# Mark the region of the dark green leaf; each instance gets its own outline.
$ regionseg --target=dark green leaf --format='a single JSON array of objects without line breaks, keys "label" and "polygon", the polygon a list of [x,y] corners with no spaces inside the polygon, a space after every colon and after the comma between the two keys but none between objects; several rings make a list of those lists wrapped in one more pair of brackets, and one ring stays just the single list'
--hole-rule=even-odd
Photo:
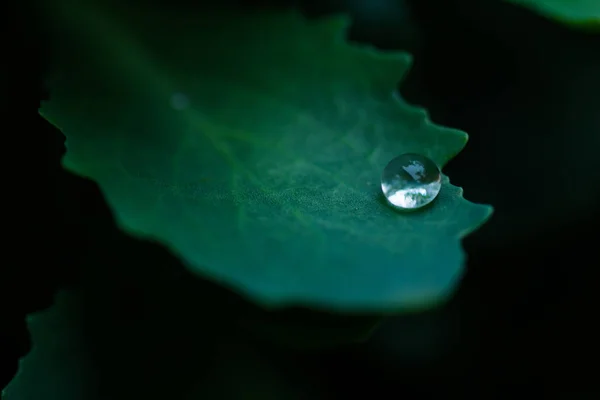
[{"label": "dark green leaf", "polygon": [[40,112],[68,136],[64,167],[98,182],[122,229],[132,234],[161,241],[180,257],[191,271],[233,288],[267,307],[302,305],[342,311],[399,311],[432,305],[448,297],[461,275],[465,258],[459,240],[490,217],[491,208],[464,201],[461,189],[451,185],[445,176],[441,194],[428,209],[409,214],[398,214],[382,201],[378,179],[385,164],[399,153],[414,152],[426,155],[442,166],[466,145],[466,133],[433,125],[423,110],[411,107],[394,95],[394,88],[409,67],[411,58],[403,53],[385,53],[348,44],[343,39],[349,20],[341,17],[311,22],[294,13],[236,15],[206,12],[202,17],[153,12],[116,10],[78,4],[47,11],[65,33],[54,38],[60,58],[50,82],[51,99]]},{"label": "dark green leaf", "polygon": [[600,29],[600,1],[596,0],[507,0],[511,2],[529,8],[542,15],[569,25],[596,30]]}]

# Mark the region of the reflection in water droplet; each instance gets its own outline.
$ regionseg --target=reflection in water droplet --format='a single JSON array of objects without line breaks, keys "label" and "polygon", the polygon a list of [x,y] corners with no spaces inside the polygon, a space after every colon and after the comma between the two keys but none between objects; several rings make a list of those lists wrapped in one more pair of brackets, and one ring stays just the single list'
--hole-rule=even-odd
[{"label": "reflection in water droplet", "polygon": [[427,157],[418,154],[408,153],[399,156],[391,160],[384,169],[381,179],[381,186],[383,193],[390,204],[396,208],[402,210],[413,210],[418,209],[428,204],[436,198],[440,191],[441,187],[441,172],[435,163]]}]

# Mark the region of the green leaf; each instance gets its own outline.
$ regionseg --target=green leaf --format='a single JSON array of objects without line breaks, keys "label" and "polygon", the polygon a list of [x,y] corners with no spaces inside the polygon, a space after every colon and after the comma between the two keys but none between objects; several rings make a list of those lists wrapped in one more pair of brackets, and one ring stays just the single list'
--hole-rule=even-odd
[{"label": "green leaf", "polygon": [[343,38],[350,21],[344,16],[310,22],[294,12],[240,14],[209,12],[191,17],[138,9],[132,12],[79,5],[50,9],[46,12],[63,31],[56,36],[57,71],[50,80],[51,100],[42,106],[41,114],[61,128],[68,140],[64,167],[98,182],[122,229],[131,234],[160,241],[180,257],[191,271],[231,287],[266,307],[300,305],[339,311],[398,311],[430,306],[448,297],[462,274],[464,258],[459,239],[482,224],[491,215],[491,207],[472,204],[462,198],[462,189],[452,186],[446,177],[439,197],[427,210],[401,215],[387,206],[380,192],[379,177],[388,160],[406,151],[424,154],[442,166],[463,148],[468,138],[464,132],[432,125],[423,110],[409,106],[393,94],[396,85],[409,68],[411,57],[403,53],[388,53],[348,44]]},{"label": "green leaf", "polygon": [[85,356],[88,351],[81,326],[78,322],[81,317],[83,311],[72,292],[58,292],[56,303],[48,309],[28,316],[28,326],[34,345],[30,353],[21,361],[19,371],[15,377],[1,395],[3,400],[48,399],[74,400],[79,399],[93,400],[97,398],[96,393],[97,377],[92,373],[94,365]]},{"label": "green leaf", "polygon": [[597,30],[600,29],[600,1],[596,0],[506,0],[521,6],[529,8],[542,15],[551,19],[559,21],[565,24],[584,28]]},{"label": "green leaf", "polygon": [[[28,325],[34,344],[32,350],[21,362],[19,372],[2,394],[2,400],[95,400],[105,399],[118,400],[137,398],[144,399],[248,398],[250,385],[260,386],[260,399],[294,398],[301,387],[290,383],[288,379],[261,348],[252,346],[245,331],[217,324],[218,334],[211,332],[216,326],[201,320],[202,313],[193,316],[187,315],[187,320],[197,318],[182,332],[179,325],[160,325],[155,319],[158,309],[147,315],[148,323],[136,326],[136,316],[122,317],[121,324],[115,325],[114,315],[121,312],[104,299],[103,310],[91,308],[80,291],[62,291],[57,294],[55,304],[47,310],[28,316]],[[246,396],[239,392],[245,390]]]}]

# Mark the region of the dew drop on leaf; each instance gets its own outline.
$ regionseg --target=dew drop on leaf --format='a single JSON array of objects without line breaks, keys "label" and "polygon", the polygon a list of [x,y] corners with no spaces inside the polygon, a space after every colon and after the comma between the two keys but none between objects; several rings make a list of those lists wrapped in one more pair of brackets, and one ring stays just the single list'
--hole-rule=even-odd
[{"label": "dew drop on leaf", "polygon": [[436,198],[440,191],[441,187],[441,172],[435,163],[427,157],[417,154],[407,153],[399,156],[391,160],[384,169],[381,178],[381,187],[384,195],[389,203],[394,207],[401,210],[415,210],[421,208],[430,203]]}]

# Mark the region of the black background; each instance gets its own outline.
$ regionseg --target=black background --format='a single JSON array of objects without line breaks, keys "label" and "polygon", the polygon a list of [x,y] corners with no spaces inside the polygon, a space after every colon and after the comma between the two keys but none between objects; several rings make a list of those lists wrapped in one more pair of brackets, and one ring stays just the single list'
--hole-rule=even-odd
[{"label": "black background", "polygon": [[[448,394],[464,397],[520,394],[526,387],[542,397],[593,391],[593,367],[597,362],[596,305],[599,300],[592,275],[599,266],[597,225],[600,178],[596,154],[600,144],[600,35],[566,27],[498,0],[447,0],[379,1],[381,11],[352,0],[291,1],[311,18],[339,11],[351,12],[355,20],[348,37],[384,49],[405,49],[414,55],[415,65],[399,89],[408,101],[428,108],[433,122],[465,130],[471,137],[466,149],[444,169],[454,184],[464,187],[467,200],[495,205],[494,218],[463,242],[469,257],[467,274],[454,298],[439,310],[388,319],[368,343],[299,350],[248,334],[243,345],[271,363],[298,398],[343,398],[384,391],[393,396],[428,396]],[[139,377],[151,377],[144,398],[175,398],[202,371],[211,376],[236,352],[240,334],[230,321],[242,316],[263,314],[234,295],[209,283],[190,279],[170,254],[157,245],[128,238],[117,232],[96,185],[60,169],[64,138],[36,113],[44,94],[42,82],[47,50],[34,2],[11,5],[4,17],[11,29],[4,36],[7,85],[3,130],[4,232],[0,287],[0,388],[13,376],[18,358],[31,349],[24,314],[49,308],[58,286],[79,285],[80,278],[89,282],[94,273],[80,273],[100,258],[113,267],[137,265],[156,269],[162,278],[133,283],[134,271],[113,285],[122,314],[94,321],[98,300],[94,289],[81,297],[90,314],[84,323],[92,333],[99,326],[123,324],[123,320],[140,321],[158,289],[180,296],[169,302],[159,323],[160,339],[151,335],[144,352],[151,348],[154,367],[139,371]],[[202,308],[204,328],[191,327],[179,320],[172,307],[187,308],[185,293],[199,291],[210,306]],[[345,319],[309,315],[304,310],[265,317],[290,326],[307,318],[333,330],[351,324]],[[90,334],[91,353],[132,352],[127,344]],[[200,354],[203,366],[188,375],[170,372],[175,364],[181,370],[191,354]],[[237,7],[283,7],[285,2],[245,2]],[[108,372],[114,359],[96,354],[98,369]],[[200,6],[178,0],[164,3],[163,7],[189,7],[191,13]],[[231,398],[226,389],[217,387],[211,398]],[[188,332],[204,333],[203,346]],[[115,377],[113,390],[124,384]]]}]

